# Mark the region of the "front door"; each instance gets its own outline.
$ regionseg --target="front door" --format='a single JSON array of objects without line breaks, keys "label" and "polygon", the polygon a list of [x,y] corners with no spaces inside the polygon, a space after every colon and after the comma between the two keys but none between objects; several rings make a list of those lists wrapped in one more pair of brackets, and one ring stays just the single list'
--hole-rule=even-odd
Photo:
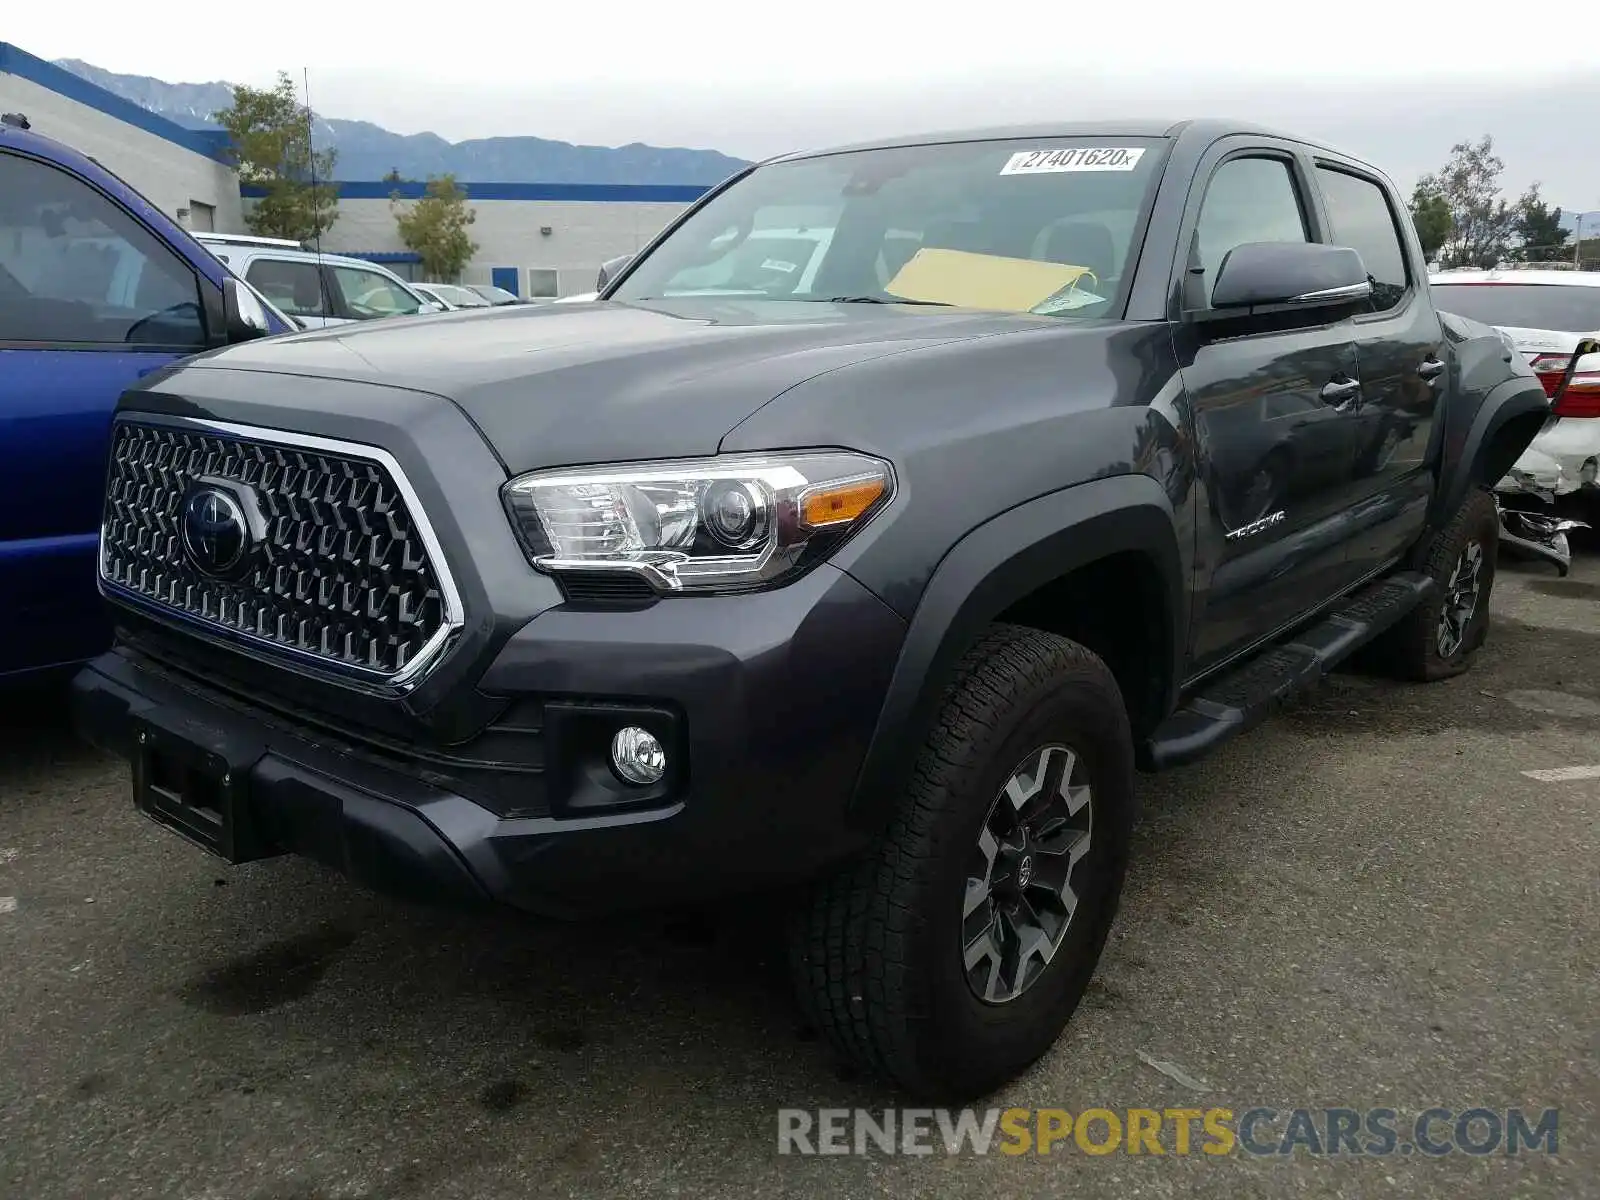
[{"label": "front door", "polygon": [[[1348,581],[1343,511],[1351,478],[1353,414],[1359,393],[1357,353],[1350,321],[1256,330],[1229,322],[1181,323],[1174,336],[1195,426],[1206,500],[1195,554],[1201,578],[1192,639],[1195,669],[1203,671],[1271,635],[1343,590]],[[1312,240],[1315,223],[1303,163],[1292,151],[1257,148],[1220,155],[1193,220],[1188,287],[1190,301],[1205,306],[1222,260],[1234,246],[1247,242]]]},{"label": "front door", "polygon": [[1427,296],[1419,250],[1409,253],[1410,239],[1403,237],[1395,199],[1381,182],[1346,164],[1318,161],[1315,174],[1327,213],[1330,242],[1355,248],[1361,255],[1374,288],[1368,312],[1353,322],[1362,388],[1355,423],[1351,496],[1352,526],[1347,552],[1354,574],[1374,574],[1400,559],[1422,531],[1434,486],[1427,458],[1440,393],[1447,385],[1441,326]]},{"label": "front door", "polygon": [[110,633],[97,592],[95,561],[112,412],[120,394],[143,376],[206,345],[200,280],[190,265],[114,201],[68,170],[19,153],[0,151],[0,676],[80,660],[106,647]]},{"label": "front door", "polygon": [[394,316],[417,314],[423,305],[421,300],[394,280],[376,271],[340,265],[326,267],[327,285],[336,315],[351,320],[368,320]]}]

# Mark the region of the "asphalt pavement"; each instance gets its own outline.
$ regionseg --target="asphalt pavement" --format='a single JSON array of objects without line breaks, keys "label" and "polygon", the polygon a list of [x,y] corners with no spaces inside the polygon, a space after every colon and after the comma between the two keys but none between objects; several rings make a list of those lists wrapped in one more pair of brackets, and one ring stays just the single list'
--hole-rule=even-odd
[{"label": "asphalt pavement", "polygon": [[1600,553],[1591,545],[1565,581],[1546,568],[1502,563],[1491,639],[1472,673],[1435,686],[1404,686],[1341,673],[1316,695],[1198,765],[1142,782],[1146,814],[1119,923],[1086,1001],[1051,1054],[992,1102],[1000,1107],[1253,1109],[1559,1109],[1559,1145],[1521,1154],[1196,1154],[1087,1154],[1066,1142],[1052,1154],[780,1155],[778,1109],[883,1108],[903,1101],[839,1069],[789,1002],[773,912],[748,904],[706,923],[658,916],[597,926],[555,927],[518,916],[439,913],[372,896],[291,858],[229,869],[133,813],[125,767],[73,742],[59,704],[30,696],[0,709],[0,1196],[8,1200],[522,1200],[527,1197],[1032,1196],[1600,1196],[1600,779],[1524,775],[1600,763]]}]

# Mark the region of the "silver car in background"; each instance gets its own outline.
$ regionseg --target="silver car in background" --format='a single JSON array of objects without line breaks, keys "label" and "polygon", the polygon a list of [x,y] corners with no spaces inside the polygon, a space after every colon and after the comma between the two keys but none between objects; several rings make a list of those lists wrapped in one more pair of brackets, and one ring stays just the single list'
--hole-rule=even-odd
[{"label": "silver car in background", "polygon": [[366,320],[444,311],[443,306],[421,294],[384,267],[367,260],[304,249],[288,239],[200,233],[194,236],[225,264],[304,328],[315,328]]}]

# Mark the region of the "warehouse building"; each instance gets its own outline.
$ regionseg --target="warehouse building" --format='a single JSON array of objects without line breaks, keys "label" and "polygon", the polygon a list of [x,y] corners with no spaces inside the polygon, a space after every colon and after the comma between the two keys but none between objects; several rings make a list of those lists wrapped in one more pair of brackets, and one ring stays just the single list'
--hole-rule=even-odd
[{"label": "warehouse building", "polygon": [[68,145],[94,159],[130,183],[154,205],[186,227],[198,231],[237,232],[244,230],[237,174],[228,162],[226,133],[188,129],[12,45],[0,41],[0,111],[25,114],[33,130]]},{"label": "warehouse building", "polygon": [[[461,282],[494,284],[525,298],[547,299],[593,290],[599,264],[618,255],[636,252],[678,214],[707,190],[704,186],[462,183],[476,218],[469,235],[479,247]],[[391,197],[414,201],[424,195],[425,183],[341,182],[337,221],[322,238],[322,250],[377,260],[407,278],[421,278],[418,256],[406,249],[399,238]],[[247,205],[253,189],[245,188]]]}]

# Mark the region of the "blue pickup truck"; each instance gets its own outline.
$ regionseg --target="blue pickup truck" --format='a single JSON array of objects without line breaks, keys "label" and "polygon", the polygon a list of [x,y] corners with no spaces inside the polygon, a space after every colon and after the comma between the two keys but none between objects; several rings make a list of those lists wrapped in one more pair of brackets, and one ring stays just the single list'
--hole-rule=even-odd
[{"label": "blue pickup truck", "polygon": [[254,337],[289,331],[291,324],[186,232],[115,175],[83,155],[30,129],[25,117],[0,115],[0,687],[80,662],[110,645],[110,627],[97,596],[95,559],[112,411],[122,390],[181,357]]}]

